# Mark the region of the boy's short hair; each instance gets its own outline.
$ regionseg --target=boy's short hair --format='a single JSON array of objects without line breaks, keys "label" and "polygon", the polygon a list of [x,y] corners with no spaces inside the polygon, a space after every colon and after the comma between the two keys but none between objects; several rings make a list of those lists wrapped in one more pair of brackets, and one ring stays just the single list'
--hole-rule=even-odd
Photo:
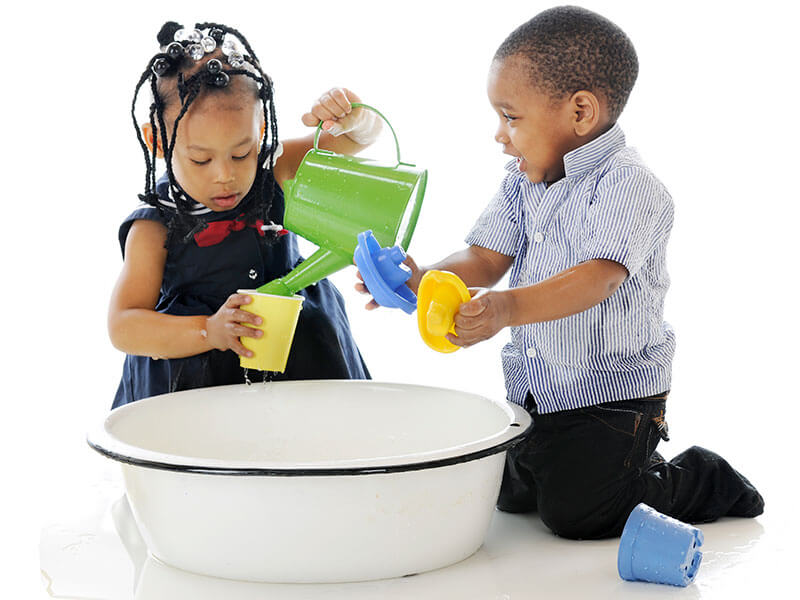
[{"label": "boy's short hair", "polygon": [[602,94],[606,99],[611,120],[615,122],[625,106],[638,74],[638,59],[632,43],[625,33],[611,21],[591,11],[576,6],[561,6],[543,11],[513,31],[496,51],[495,60],[501,60],[514,55],[520,55],[529,60],[533,86],[556,99],[583,89]]}]

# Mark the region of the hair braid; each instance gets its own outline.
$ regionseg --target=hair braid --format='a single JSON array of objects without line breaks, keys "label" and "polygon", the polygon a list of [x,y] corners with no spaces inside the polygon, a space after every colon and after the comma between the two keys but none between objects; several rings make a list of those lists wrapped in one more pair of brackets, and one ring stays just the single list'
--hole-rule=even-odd
[{"label": "hair braid", "polygon": [[[135,112],[139,92],[144,83],[153,76],[151,68],[156,58],[154,57],[149,63],[136,85],[131,107],[131,115],[138,141],[143,151],[146,166],[145,181],[145,196],[149,196],[154,191],[154,187],[150,185],[151,172],[154,172],[155,158],[155,151],[153,151],[153,158],[151,162],[148,148],[138,124]],[[152,109],[151,111],[151,122],[152,120]]]},{"label": "hair braid", "polygon": [[149,121],[151,129],[153,133],[153,141],[151,149],[151,162],[148,162],[147,166],[149,181],[145,192],[150,192],[155,193],[156,185],[156,170],[155,168],[157,156],[156,129],[155,122],[156,102],[151,102],[149,113]]}]

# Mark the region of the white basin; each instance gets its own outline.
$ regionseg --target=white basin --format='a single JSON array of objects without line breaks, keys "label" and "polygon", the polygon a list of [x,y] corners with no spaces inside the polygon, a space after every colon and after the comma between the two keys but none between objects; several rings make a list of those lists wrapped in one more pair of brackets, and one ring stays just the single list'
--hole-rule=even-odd
[{"label": "white basin", "polygon": [[531,425],[530,416],[520,406],[454,390],[366,381],[303,381],[217,387],[173,393],[142,400],[113,410],[87,440],[94,449],[120,463],[132,511],[152,555],[170,565],[197,573],[240,580],[282,582],[343,582],[402,576],[446,566],[472,555],[483,542],[499,491],[506,449],[518,441]]}]

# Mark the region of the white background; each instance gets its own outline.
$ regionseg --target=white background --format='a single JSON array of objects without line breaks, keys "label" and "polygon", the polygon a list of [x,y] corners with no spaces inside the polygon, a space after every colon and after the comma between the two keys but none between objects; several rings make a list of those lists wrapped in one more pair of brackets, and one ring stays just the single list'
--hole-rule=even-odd
[{"label": "white background", "polygon": [[[398,134],[404,159],[429,169],[429,187],[410,252],[420,263],[432,262],[463,246],[462,239],[499,184],[505,159],[493,138],[497,120],[486,99],[485,78],[493,52],[509,32],[550,3],[509,1],[495,3],[423,2],[324,3],[320,2],[228,2],[154,3],[30,5],[21,8],[28,14],[3,24],[7,43],[2,69],[4,218],[0,236],[3,281],[2,424],[3,488],[3,562],[15,576],[38,585],[36,546],[39,526],[70,492],[92,483],[98,460],[84,443],[85,430],[99,421],[111,405],[124,357],[109,344],[105,308],[121,264],[117,226],[135,205],[144,180],[142,159],[128,112],[134,83],[156,49],[155,36],[163,20],[226,22],[244,32],[275,82],[281,138],[306,134],[299,117],[321,93],[333,86],[347,86],[387,114]],[[673,441],[660,449],[669,456],[696,442],[722,453],[764,491],[769,510],[788,505],[786,478],[796,421],[798,339],[795,253],[798,227],[798,72],[795,28],[800,12],[792,3],[656,2],[580,2],[610,18],[627,32],[639,52],[640,76],[620,123],[628,139],[673,194],[677,215],[668,253],[672,283],[665,314],[678,333],[669,416]],[[333,277],[346,299],[354,334],[375,379],[439,385],[504,397],[498,351],[509,334],[452,355],[438,355],[421,344],[414,319],[399,311],[366,312],[353,288],[354,271],[349,268]],[[385,142],[365,152],[367,156],[391,155]]]}]

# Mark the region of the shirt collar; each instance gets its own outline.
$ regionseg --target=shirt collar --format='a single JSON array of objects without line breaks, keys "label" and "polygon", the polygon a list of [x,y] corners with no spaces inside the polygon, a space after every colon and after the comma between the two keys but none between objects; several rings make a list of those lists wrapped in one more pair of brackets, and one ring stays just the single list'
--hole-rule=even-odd
[{"label": "shirt collar", "polygon": [[[159,179],[156,184],[156,189],[159,199],[159,204],[166,207],[177,213],[177,207],[173,197],[168,174],[164,173]],[[195,202],[189,214],[195,216],[211,213],[211,209],[198,202]]]},{"label": "shirt collar", "polygon": [[573,177],[584,173],[594,168],[611,155],[625,146],[625,137],[619,125],[615,123],[608,131],[591,141],[566,154],[563,159],[566,177]]},{"label": "shirt collar", "polygon": [[[566,154],[563,159],[565,167],[565,173],[566,177],[579,175],[595,167],[612,154],[625,146],[625,136],[618,124],[614,124],[611,129],[592,141],[585,144]],[[517,159],[513,159],[504,165],[505,170],[512,173],[520,174]]]}]

